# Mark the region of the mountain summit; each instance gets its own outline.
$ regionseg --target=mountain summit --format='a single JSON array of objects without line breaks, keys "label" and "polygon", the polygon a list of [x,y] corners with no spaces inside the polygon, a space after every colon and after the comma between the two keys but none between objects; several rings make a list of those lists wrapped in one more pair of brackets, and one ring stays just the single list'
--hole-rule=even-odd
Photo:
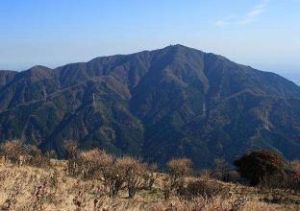
[{"label": "mountain summit", "polygon": [[72,139],[78,141],[81,148],[100,147],[118,155],[127,154],[138,156],[150,161],[162,164],[174,157],[190,157],[197,167],[207,167],[212,165],[214,159],[223,158],[230,162],[246,151],[257,148],[269,148],[280,151],[287,159],[300,159],[300,88],[293,83],[273,73],[260,71],[247,66],[237,64],[221,56],[207,53],[180,45],[174,45],[162,49],[131,54],[96,58],[88,62],[69,64],[53,69],[42,66],[36,66],[22,72],[0,71],[0,140],[21,139],[28,143],[34,144],[45,150],[55,150],[60,156],[64,156],[63,141]]}]

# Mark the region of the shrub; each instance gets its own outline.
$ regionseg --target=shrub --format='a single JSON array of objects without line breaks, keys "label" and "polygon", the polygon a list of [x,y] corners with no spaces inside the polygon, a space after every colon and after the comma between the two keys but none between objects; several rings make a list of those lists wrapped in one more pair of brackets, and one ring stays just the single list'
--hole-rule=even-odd
[{"label": "shrub", "polygon": [[51,151],[47,151],[45,154],[45,155],[49,160],[52,159],[57,159],[58,157],[55,151],[53,150],[49,150]]},{"label": "shrub", "polygon": [[5,159],[10,161],[15,164],[23,165],[26,164],[31,165],[37,167],[45,167],[50,165],[50,159],[43,155],[42,151],[37,147],[32,145],[27,145],[18,140],[13,140],[15,141],[8,141],[1,145],[2,153],[4,155]]},{"label": "shrub", "polygon": [[88,179],[96,179],[103,180],[103,176],[105,169],[105,168],[109,168],[114,162],[115,158],[104,151],[99,149],[93,149],[91,150],[85,151],[80,153],[79,160],[79,168],[83,178]]},{"label": "shrub", "polygon": [[114,164],[103,169],[103,177],[105,186],[109,189],[109,192],[110,196],[114,196],[118,194],[119,191],[123,188],[124,180],[123,176],[120,173],[120,169],[117,168],[114,161]]},{"label": "shrub", "polygon": [[219,184],[214,181],[213,182],[209,182],[204,180],[197,179],[199,180],[189,182],[184,190],[183,194],[188,197],[191,198],[200,196],[210,198],[222,193],[223,192],[227,189],[224,188]]},{"label": "shrub", "polygon": [[275,152],[266,150],[258,150],[260,151],[255,151],[250,153],[243,156],[239,159],[234,162],[234,164],[237,168],[237,169],[241,176],[249,180],[251,185],[255,186],[262,182],[262,181],[267,180],[272,177],[274,178],[275,176],[279,178],[284,176],[284,173],[285,161],[280,155]]},{"label": "shrub", "polygon": [[212,175],[214,178],[222,181],[227,182],[229,181],[229,168],[227,162],[223,159],[215,159],[214,163],[215,163],[214,169]]},{"label": "shrub", "polygon": [[154,184],[155,180],[157,176],[156,172],[157,170],[157,165],[155,164],[144,164],[144,168],[145,170],[143,174],[144,184],[144,188],[148,190],[152,190],[152,188]]},{"label": "shrub", "polygon": [[290,164],[290,171],[286,174],[288,175],[287,180],[287,187],[290,189],[292,189],[298,192],[300,192],[300,161],[292,161]]},{"label": "shrub", "polygon": [[[139,161],[129,157],[125,157],[120,159],[116,159],[116,158],[99,149],[93,149],[85,152],[81,152],[79,157],[78,168],[84,178],[89,179],[95,179],[102,180],[107,189],[109,189],[110,196],[116,196],[121,189],[126,188],[128,192],[129,197],[133,197],[138,189],[143,187],[145,183],[144,176],[147,171],[145,165],[140,162]],[[152,182],[151,175],[147,183],[149,186]]]},{"label": "shrub", "polygon": [[46,156],[44,156],[41,150],[35,146],[31,145],[26,145],[26,154],[27,154],[29,158],[28,160],[28,164],[33,166],[40,167],[46,167],[50,165],[50,159]]},{"label": "shrub", "polygon": [[291,169],[295,175],[296,177],[300,178],[300,161],[293,161],[290,163]]},{"label": "shrub", "polygon": [[116,166],[117,160],[114,156],[108,154],[104,151],[99,149],[93,149],[88,151],[82,152],[80,154],[80,167],[83,178],[88,179],[97,179],[103,181],[106,188],[109,192],[110,196],[114,196],[118,194],[119,191],[123,188],[124,182],[124,177],[122,174],[121,169]]},{"label": "shrub", "polygon": [[100,154],[100,150],[94,149],[95,150],[83,151],[85,152],[80,152],[78,166],[79,171],[84,179],[99,179],[101,176],[100,165],[97,161],[101,155]]},{"label": "shrub", "polygon": [[212,174],[213,174],[211,170],[209,169],[203,169],[198,173],[198,177],[200,177],[202,179],[207,181],[212,178]]},{"label": "shrub", "polygon": [[140,162],[139,161],[129,157],[125,157],[116,161],[116,167],[119,171],[119,176],[124,179],[123,180],[125,184],[125,186],[128,192],[128,195],[131,199],[135,194],[138,189],[142,187],[143,181],[143,175],[145,171],[144,165]]},{"label": "shrub", "polygon": [[192,169],[192,164],[191,160],[183,158],[184,159],[176,159],[170,160],[167,164],[169,170],[170,178],[170,186],[171,190],[178,190],[182,188],[184,184],[184,177],[190,174]]},{"label": "shrub", "polygon": [[226,182],[239,183],[243,183],[244,179],[241,178],[239,173],[235,170],[230,170],[228,173],[228,181]]},{"label": "shrub", "polygon": [[25,153],[24,147],[22,142],[18,140],[11,140],[13,141],[8,141],[2,144],[1,145],[1,150],[4,157],[6,161],[8,160],[15,164],[16,164],[20,163],[20,159],[21,161],[21,165],[25,159],[26,151]]}]

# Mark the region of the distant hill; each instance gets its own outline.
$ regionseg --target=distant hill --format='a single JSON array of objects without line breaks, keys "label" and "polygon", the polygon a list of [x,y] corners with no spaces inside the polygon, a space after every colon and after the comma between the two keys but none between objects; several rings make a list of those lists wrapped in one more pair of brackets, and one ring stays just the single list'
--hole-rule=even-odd
[{"label": "distant hill", "polygon": [[179,45],[174,45],[162,49],[131,54],[96,58],[86,63],[75,63],[52,69],[41,66],[36,66],[22,72],[0,71],[0,141],[19,138],[28,143],[35,144],[44,150],[55,149],[60,156],[64,156],[63,141],[67,139],[78,140],[81,148],[99,147],[119,155],[129,154],[162,164],[174,157],[190,157],[198,168],[212,166],[214,158],[223,158],[230,162],[246,151],[256,148],[270,148],[280,151],[288,159],[300,159],[300,88],[292,82],[274,73],[259,71],[248,66],[240,65],[220,56]]}]

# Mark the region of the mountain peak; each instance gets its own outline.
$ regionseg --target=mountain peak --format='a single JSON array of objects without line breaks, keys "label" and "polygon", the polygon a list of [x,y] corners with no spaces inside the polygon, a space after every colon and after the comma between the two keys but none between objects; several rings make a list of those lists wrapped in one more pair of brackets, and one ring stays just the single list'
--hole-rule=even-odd
[{"label": "mountain peak", "polygon": [[36,65],[24,71],[20,72],[20,75],[22,75],[33,81],[37,81],[45,79],[51,77],[51,75],[52,69],[45,66],[40,65]]},{"label": "mountain peak", "polygon": [[162,49],[175,49],[180,50],[178,49],[183,50],[191,50],[202,51],[194,48],[193,48],[180,44],[173,44],[175,45],[172,44],[168,46],[167,46],[164,48]]},{"label": "mountain peak", "polygon": [[81,148],[96,146],[117,154],[131,154],[161,164],[174,157],[187,157],[192,159],[197,168],[201,165],[210,166],[213,159],[222,157],[230,162],[240,153],[254,147],[269,147],[279,150],[289,159],[299,159],[300,145],[300,87],[277,75],[253,69],[233,62],[215,54],[207,53],[179,44],[152,51],[145,51],[128,55],[119,55],[103,57],[87,62],[69,64],[55,69],[51,69],[43,66],[35,66],[26,71],[13,74],[0,73],[0,141],[16,138],[22,138],[24,142],[35,143],[45,151],[55,149],[62,157],[63,153],[63,141],[67,139],[78,141]]},{"label": "mountain peak", "polygon": [[27,70],[32,71],[47,70],[52,70],[50,68],[42,65],[36,65],[34,66],[33,66]]},{"label": "mountain peak", "polygon": [[179,48],[190,48],[181,44],[171,44],[170,47]]}]

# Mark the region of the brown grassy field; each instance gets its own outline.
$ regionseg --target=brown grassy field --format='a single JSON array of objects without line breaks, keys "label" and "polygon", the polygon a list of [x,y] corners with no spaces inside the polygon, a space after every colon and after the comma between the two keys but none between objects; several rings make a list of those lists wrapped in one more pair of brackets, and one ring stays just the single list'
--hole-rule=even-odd
[{"label": "brown grassy field", "polygon": [[[117,196],[111,197],[108,196],[102,183],[97,180],[85,180],[68,176],[67,171],[67,165],[65,161],[51,160],[51,167],[43,168],[39,168],[28,166],[19,166],[5,163],[0,166],[0,206],[1,210],[15,210],[21,211],[34,210],[69,211],[80,210],[84,211],[103,210],[148,210],[159,211],[208,210],[228,211],[231,210],[261,210],[265,211],[270,210],[300,210],[300,196],[290,191],[253,188],[231,183],[223,183],[219,181],[206,178],[202,178],[206,183],[219,184],[226,192],[226,194],[217,194],[212,197],[194,197],[191,199],[185,199],[172,194],[169,199],[165,199],[162,185],[164,176],[163,174],[159,174],[152,190],[139,190],[134,198],[128,198],[127,192],[123,189]],[[185,180],[195,180],[191,176]]]}]

